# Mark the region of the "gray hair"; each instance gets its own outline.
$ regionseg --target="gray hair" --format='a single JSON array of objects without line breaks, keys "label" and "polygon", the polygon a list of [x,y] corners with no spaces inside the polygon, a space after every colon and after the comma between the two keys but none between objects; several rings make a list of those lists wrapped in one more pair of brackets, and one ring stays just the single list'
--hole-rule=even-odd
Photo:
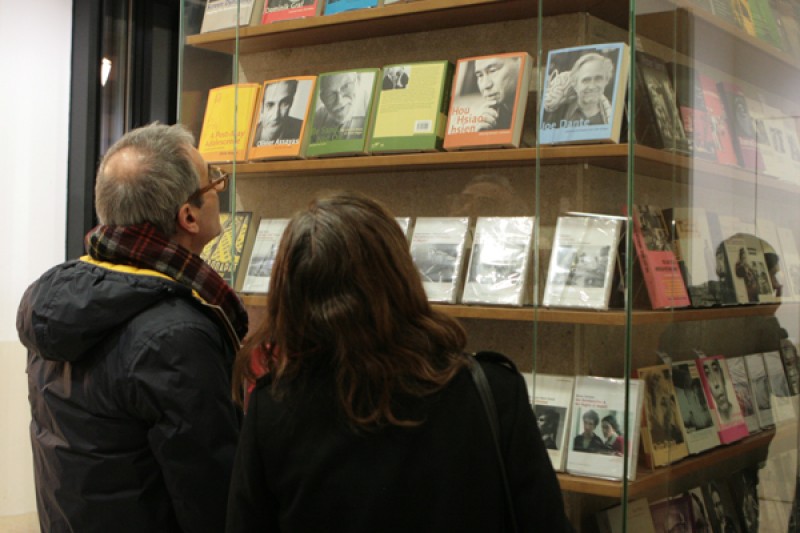
[{"label": "gray hair", "polygon": [[592,61],[598,61],[601,63],[602,69],[606,82],[610,81],[613,74],[614,66],[612,61],[607,57],[597,53],[591,52],[581,56],[574,64],[570,72],[570,80],[573,87],[577,87],[578,76],[578,72],[583,65]]},{"label": "gray hair", "polygon": [[[168,126],[157,122],[128,132],[108,149],[100,164],[96,177],[95,192],[95,207],[101,224],[124,226],[150,222],[168,237],[172,237],[176,231],[176,215],[181,205],[198,189],[200,177],[188,151],[195,143],[194,135],[180,124]],[[109,160],[123,151],[131,150],[138,160],[132,165],[124,166],[111,175],[106,169]]]}]

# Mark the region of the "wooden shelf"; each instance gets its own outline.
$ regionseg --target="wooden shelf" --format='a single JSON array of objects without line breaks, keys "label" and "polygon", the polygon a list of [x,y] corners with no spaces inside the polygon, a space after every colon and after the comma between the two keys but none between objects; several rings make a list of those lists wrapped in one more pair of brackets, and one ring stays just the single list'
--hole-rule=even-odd
[{"label": "wooden shelf", "polygon": [[[554,309],[526,307],[485,306],[434,304],[434,308],[453,317],[460,318],[528,322],[567,323],[608,326],[626,326],[626,314],[623,310],[600,311],[569,309]],[[650,311],[644,310],[632,312],[632,321],[633,325],[654,324],[667,324],[672,323],[774,315],[780,305],[770,304],[768,305],[738,306],[721,308]],[[258,308],[266,306],[266,295],[242,295],[242,299],[247,306]]]},{"label": "wooden shelf", "polygon": [[[372,173],[390,171],[395,172],[463,168],[533,166],[537,160],[543,165],[574,164],[585,164],[627,172],[628,168],[629,144],[603,144],[599,145],[543,146],[538,148],[501,149],[369,156],[241,163],[236,163],[236,176],[240,179],[302,175],[306,174],[325,175]],[[752,173],[741,168],[723,165],[703,159],[693,158],[644,146],[636,146],[633,151],[633,173],[684,183],[696,184],[710,179],[722,179],[755,188],[764,188],[793,193],[800,193],[800,183],[794,183]],[[221,165],[228,172],[233,172],[233,164]]]},{"label": "wooden shelf", "polygon": [[[696,456],[692,456],[672,465],[649,471],[641,467],[637,472],[637,479],[628,484],[628,498],[632,499],[644,496],[663,497],[671,493],[670,487],[685,485],[684,480],[699,476],[706,472],[716,477],[727,468],[731,469],[739,468],[751,458],[753,462],[763,458],[775,434],[774,430],[769,430],[751,436],[739,442],[718,447]],[[623,492],[622,482],[558,473],[561,490],[618,499],[622,498]]]},{"label": "wooden shelf", "polygon": [[[536,17],[539,7],[538,0],[422,0],[417,2],[399,3],[377,8],[356,10],[333,15],[283,21],[265,25],[239,27],[239,53],[244,54],[393,35]],[[627,10],[620,7],[619,3],[606,0],[560,0],[556,2],[545,2],[541,7],[545,16],[586,11],[601,14],[603,18],[621,27],[627,27]],[[233,54],[236,46],[236,29],[219,31],[189,36],[186,40],[187,45]]]}]

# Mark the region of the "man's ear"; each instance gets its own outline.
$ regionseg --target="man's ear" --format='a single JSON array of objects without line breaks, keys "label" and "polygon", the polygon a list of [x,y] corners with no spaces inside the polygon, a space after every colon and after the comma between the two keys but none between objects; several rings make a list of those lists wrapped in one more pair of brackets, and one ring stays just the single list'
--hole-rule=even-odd
[{"label": "man's ear", "polygon": [[178,212],[177,219],[177,230],[185,232],[193,235],[199,233],[199,226],[194,211],[194,206],[187,202],[182,205]]}]

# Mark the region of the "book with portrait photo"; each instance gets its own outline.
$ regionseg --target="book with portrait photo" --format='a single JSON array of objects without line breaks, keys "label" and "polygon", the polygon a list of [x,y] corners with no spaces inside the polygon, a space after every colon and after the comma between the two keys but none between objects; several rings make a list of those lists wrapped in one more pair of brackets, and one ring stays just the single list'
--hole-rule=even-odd
[{"label": "book with portrait photo", "polygon": [[[644,394],[642,380],[586,376],[577,376],[573,401],[566,469],[569,473],[616,480],[622,480],[627,465],[627,479],[631,481],[635,480],[640,436],[639,428]],[[604,436],[600,427],[604,421],[609,429],[615,429],[615,435]],[[632,432],[628,435],[623,435],[622,429],[625,425],[625,416],[627,412],[627,426]],[[626,406],[626,388],[628,401]],[[611,445],[606,443],[613,441]]]},{"label": "book with portrait photo", "polygon": [[779,294],[781,301],[792,301],[796,300],[794,287],[793,288],[787,267],[787,257],[782,248],[780,239],[778,233],[777,226],[774,221],[766,218],[757,217],[755,226],[755,230],[756,235],[761,241],[762,248],[773,285],[773,289]]},{"label": "book with portrait photo", "polygon": [[716,161],[716,153],[714,133],[712,121],[705,102],[704,92],[700,82],[699,74],[695,68],[681,63],[674,62],[668,64],[668,71],[672,79],[678,110],[689,147],[693,156]]},{"label": "book with portrait photo", "polygon": [[625,100],[630,64],[628,44],[616,43],[589,45],[549,50],[540,111],[540,144],[619,143],[624,119]]},{"label": "book with portrait photo", "polygon": [[314,97],[308,120],[307,142],[304,155],[310,158],[355,155],[364,155],[368,153],[367,141],[374,108],[373,101],[380,72],[379,68],[363,68],[323,73],[318,76],[314,91]]},{"label": "book with portrait photo", "polygon": [[378,7],[379,3],[379,0],[324,0],[324,5],[322,9],[324,15],[332,15],[348,11]]},{"label": "book with portrait photo", "polygon": [[260,219],[254,243],[247,261],[247,267],[239,290],[244,293],[264,294],[268,292],[272,268],[282,234],[288,224],[288,219]]},{"label": "book with portrait photo", "polygon": [[620,217],[587,214],[558,216],[552,247],[543,300],[543,305],[547,307],[574,307],[608,310],[617,261],[618,249],[624,220]]},{"label": "book with portrait photo", "polygon": [[525,113],[527,107],[533,59],[526,51],[462,58],[457,61],[453,78],[444,144],[444,150],[519,147],[521,142]]},{"label": "book with portrait photo", "polygon": [[207,162],[246,162],[253,121],[255,117],[261,90],[261,83],[240,83],[211,88],[209,92],[198,146],[198,150]]},{"label": "book with portrait photo", "polygon": [[569,376],[545,374],[537,372],[535,376],[535,385],[533,391],[533,406],[539,430],[554,469],[558,471],[563,471],[565,467],[567,436],[570,425],[570,414],[573,400],[575,377]]},{"label": "book with portrait photo", "polygon": [[689,456],[686,435],[680,411],[672,378],[672,371],[668,365],[662,364],[637,369],[638,378],[644,383],[645,394],[644,403],[644,415],[642,419],[642,440],[644,455],[651,468],[670,464]]},{"label": "book with portrait photo", "polygon": [[206,244],[200,256],[212,268],[232,287],[239,287],[244,273],[241,267],[243,257],[252,246],[256,236],[257,217],[251,212],[238,211],[233,218],[229,212],[220,213],[221,233]]},{"label": "book with portrait photo", "polygon": [[226,29],[234,28],[237,24],[237,13],[238,15],[238,26],[256,25],[260,23],[265,0],[240,0],[236,1],[228,0],[207,0],[201,26],[200,33],[204,33]]},{"label": "book with portrait photo", "polygon": [[720,445],[718,430],[706,398],[698,370],[694,361],[680,361],[672,363],[672,370],[671,374],[677,402],[683,424],[688,452],[692,454],[697,454]]},{"label": "book with portrait photo", "polygon": [[728,367],[735,393],[750,435],[762,431],[756,410],[755,400],[747,373],[744,356],[728,357],[727,359]]},{"label": "book with portrait photo", "polygon": [[752,532],[767,531],[759,527],[759,482],[760,472],[758,468],[754,466],[750,466],[730,475],[727,479],[727,481],[738,517],[742,526],[742,531],[747,533]]},{"label": "book with portrait photo", "polygon": [[410,251],[415,264],[419,271],[428,300],[432,302],[455,303],[462,287],[466,252],[471,242],[468,217],[418,217],[415,222],[414,230],[411,238]]},{"label": "book with portrait photo", "polygon": [[637,117],[636,132],[638,141],[654,147],[686,154],[691,152],[677,105],[677,101],[666,63],[658,57],[640,51],[636,52],[637,89],[635,94]]},{"label": "book with portrait photo", "polygon": [[321,15],[324,3],[324,0],[266,0],[264,6],[261,21],[262,24],[268,24],[280,21],[311,17]]},{"label": "book with portrait photo", "polygon": [[778,301],[773,288],[760,240],[754,235],[743,233],[737,233],[724,240],[724,247],[728,263],[731,270],[733,283],[738,302],[743,304],[750,303],[774,303]]},{"label": "book with portrait photo", "polygon": [[763,356],[761,353],[754,353],[743,356],[754,400],[754,405],[760,426],[763,430],[775,426],[775,416],[772,409],[769,380]]},{"label": "book with portrait photo", "polygon": [[424,152],[441,150],[444,137],[454,65],[448,61],[430,61],[423,62],[388,65],[383,67],[376,100],[375,118],[370,136],[369,147],[371,153]]},{"label": "book with portrait photo", "polygon": [[728,485],[724,479],[715,478],[700,487],[708,510],[713,532],[730,533],[741,533],[741,527],[737,515],[734,502]]},{"label": "book with portrait photo", "polygon": [[653,205],[641,204],[633,204],[633,240],[638,260],[648,295],[651,307],[657,309],[688,307],[691,304],[678,263],[670,241],[670,232],[664,220],[661,208]]},{"label": "book with portrait photo", "polygon": [[531,284],[532,244],[534,224],[534,217],[478,217],[475,226],[474,236],[461,303],[520,306],[530,303],[531,296],[529,288]]},{"label": "book with portrait photo", "polygon": [[735,393],[725,357],[720,355],[696,358],[696,363],[706,397],[717,426],[721,444],[728,444],[746,437],[749,433],[738,402]]},{"label": "book with portrait photo", "polygon": [[297,76],[271,80],[264,82],[250,140],[248,160],[292,159],[300,157],[302,153],[307,114],[312,100],[316,76]]}]

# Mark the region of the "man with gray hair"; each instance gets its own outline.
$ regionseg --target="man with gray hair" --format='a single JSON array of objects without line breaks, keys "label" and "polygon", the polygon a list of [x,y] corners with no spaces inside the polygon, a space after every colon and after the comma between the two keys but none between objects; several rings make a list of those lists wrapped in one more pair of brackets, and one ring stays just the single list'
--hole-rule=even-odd
[{"label": "man with gray hair", "polygon": [[153,124],[129,132],[110,148],[99,166],[95,186],[96,208],[100,224],[86,235],[87,255],[51,268],[29,287],[22,298],[17,317],[18,336],[28,350],[29,398],[32,412],[31,433],[40,528],[47,532],[168,531],[217,532],[224,530],[226,500],[241,418],[231,399],[230,379],[233,357],[247,331],[247,315],[238,297],[199,256],[205,244],[220,233],[218,193],[226,189],[228,176],[207,164],[194,146],[194,138],[184,127]]}]

